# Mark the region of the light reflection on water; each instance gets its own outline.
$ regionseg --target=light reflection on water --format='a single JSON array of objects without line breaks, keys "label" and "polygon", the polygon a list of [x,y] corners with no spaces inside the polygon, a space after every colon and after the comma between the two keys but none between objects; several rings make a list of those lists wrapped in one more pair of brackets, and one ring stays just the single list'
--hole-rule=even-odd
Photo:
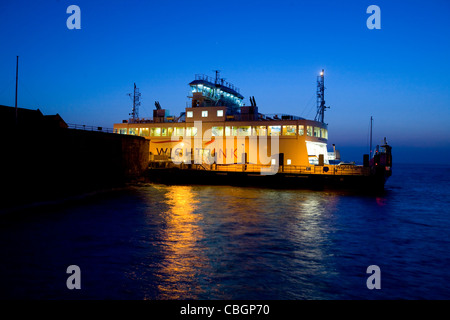
[{"label": "light reflection on water", "polygon": [[[147,209],[147,222],[154,226],[154,217],[163,218],[158,224],[159,230],[159,237],[157,245],[160,249],[161,258],[156,273],[158,293],[155,298],[160,299],[228,298],[236,299],[261,298],[274,299],[286,297],[286,292],[280,282],[293,282],[306,288],[305,294],[300,288],[288,290],[290,297],[305,298],[310,290],[310,277],[320,277],[324,279],[335,274],[334,268],[322,263],[334,255],[328,249],[328,235],[333,232],[332,226],[333,216],[338,198],[333,192],[324,197],[322,193],[303,191],[284,191],[253,188],[237,188],[225,186],[176,186],[150,185],[146,187],[146,199],[150,205]],[[158,203],[155,209],[155,199]]]},{"label": "light reflection on water", "polygon": [[196,246],[204,237],[204,233],[200,223],[203,218],[201,214],[195,212],[198,202],[195,198],[191,187],[183,186],[168,188],[162,201],[166,202],[169,210],[159,213],[164,217],[165,225],[161,232],[161,238],[160,242],[164,249],[164,261],[160,263],[160,269],[157,275],[160,293],[159,299],[176,299],[189,298],[189,291],[202,292],[201,287],[194,282],[197,271],[204,267],[205,261],[197,252],[201,249]]}]

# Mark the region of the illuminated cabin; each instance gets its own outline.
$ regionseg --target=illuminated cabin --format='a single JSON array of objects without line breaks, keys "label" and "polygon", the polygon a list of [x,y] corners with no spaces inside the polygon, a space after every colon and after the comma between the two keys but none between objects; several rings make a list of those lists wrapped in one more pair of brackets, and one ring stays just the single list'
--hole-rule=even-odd
[{"label": "illuminated cabin", "polygon": [[[327,126],[323,121],[309,120],[296,116],[281,114],[260,114],[254,97],[250,97],[251,106],[245,106],[243,102],[244,97],[240,94],[239,89],[219,77],[217,71],[215,79],[205,75],[196,75],[195,80],[189,83],[191,91],[191,104],[179,117],[171,116],[157,102],[152,119],[133,118],[113,125],[115,132],[122,134],[138,135],[150,140],[150,161],[171,162],[228,164],[239,163],[265,165],[279,161],[278,165],[295,166],[327,165],[336,158],[335,153],[327,150],[328,131]],[[274,137],[278,143],[278,148],[276,148]]]}]

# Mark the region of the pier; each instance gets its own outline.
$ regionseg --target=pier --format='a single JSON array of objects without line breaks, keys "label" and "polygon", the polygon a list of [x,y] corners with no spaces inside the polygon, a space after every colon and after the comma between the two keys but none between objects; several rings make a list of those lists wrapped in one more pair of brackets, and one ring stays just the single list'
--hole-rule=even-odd
[{"label": "pier", "polygon": [[38,110],[18,108],[18,125],[15,124],[15,107],[0,106],[0,113],[5,130],[0,137],[0,141],[4,155],[0,159],[0,165],[3,171],[2,178],[3,190],[0,208],[20,206],[31,203],[65,198],[80,194],[124,186],[128,182],[143,176],[148,167],[149,156],[148,152],[149,142],[145,138],[134,136],[103,132],[96,130],[88,130],[82,127],[71,129],[59,115],[44,115]]}]

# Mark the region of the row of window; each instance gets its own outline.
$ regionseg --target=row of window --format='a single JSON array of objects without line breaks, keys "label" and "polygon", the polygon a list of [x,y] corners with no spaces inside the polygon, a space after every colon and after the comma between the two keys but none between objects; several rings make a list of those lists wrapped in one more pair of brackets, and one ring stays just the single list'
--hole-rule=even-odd
[{"label": "row of window", "polygon": [[[226,137],[227,136],[294,136],[298,135],[302,137],[305,133],[305,126],[301,125],[285,125],[283,126],[280,125],[276,126],[226,126],[224,132],[222,127],[212,127],[212,136],[223,136],[224,133]],[[328,139],[328,134],[327,130],[323,128],[310,126],[306,126],[306,135]]]},{"label": "row of window", "polygon": [[[197,136],[197,128],[195,127],[155,127],[150,128],[128,128],[128,135],[137,135],[145,137],[174,136]],[[123,134],[127,134],[127,128],[118,129],[118,133]]]},{"label": "row of window", "polygon": [[[203,117],[201,118],[207,118],[208,116],[208,110],[202,110],[201,116]],[[224,110],[217,110],[217,117],[223,117],[224,113]],[[189,118],[193,118],[193,111],[187,111],[186,113],[186,117]]]},{"label": "row of window", "polygon": [[[282,125],[277,126],[217,126],[211,128],[211,135],[214,136],[292,136],[303,136],[305,133],[305,126],[301,125]],[[137,135],[145,137],[176,136],[197,136],[197,127],[153,127],[151,128],[129,128],[127,133],[127,128],[118,129],[119,134],[124,134]],[[306,136],[313,136],[328,139],[328,130],[320,127],[306,126]]]}]

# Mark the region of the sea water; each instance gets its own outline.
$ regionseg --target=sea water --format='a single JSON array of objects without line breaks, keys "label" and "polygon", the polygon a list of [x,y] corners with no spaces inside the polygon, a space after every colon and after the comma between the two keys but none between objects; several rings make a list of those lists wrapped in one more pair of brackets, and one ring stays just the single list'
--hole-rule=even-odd
[{"label": "sea water", "polygon": [[[450,166],[436,165],[400,165],[396,165],[383,193],[363,194],[354,192],[281,189],[203,185],[173,186],[158,184],[137,184],[123,190],[62,206],[47,206],[0,217],[0,299],[202,299],[212,300],[223,299],[450,299]],[[78,266],[80,289],[68,290],[68,266]],[[369,266],[378,266],[379,289],[368,287]]]}]

